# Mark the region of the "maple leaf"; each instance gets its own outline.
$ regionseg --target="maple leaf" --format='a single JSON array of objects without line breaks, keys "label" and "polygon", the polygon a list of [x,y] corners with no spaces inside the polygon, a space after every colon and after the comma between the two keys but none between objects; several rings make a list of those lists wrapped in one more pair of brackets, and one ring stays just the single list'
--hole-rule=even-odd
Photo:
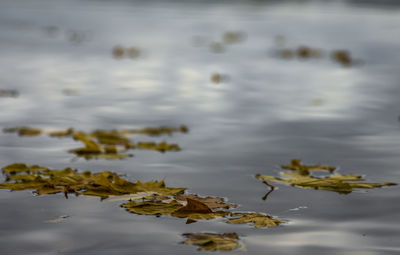
[{"label": "maple leaf", "polygon": [[198,250],[219,251],[231,251],[240,248],[241,244],[239,241],[239,236],[235,233],[226,233],[222,234],[206,233],[186,233],[182,235],[189,239],[183,242],[183,244],[186,244],[199,246]]},{"label": "maple leaf", "polygon": [[351,174],[347,175],[336,174],[325,177],[315,177],[310,174],[310,170],[328,170],[329,172],[333,172],[335,168],[328,166],[323,166],[319,165],[315,166],[305,166],[301,165],[299,160],[292,160],[292,164],[288,166],[282,166],[282,168],[293,170],[296,172],[280,172],[281,177],[276,177],[257,174],[255,177],[265,182],[271,181],[287,183],[293,186],[296,186],[308,189],[318,189],[332,191],[344,194],[350,193],[356,189],[369,189],[387,186],[398,185],[395,183],[358,183],[365,180],[362,177]]}]

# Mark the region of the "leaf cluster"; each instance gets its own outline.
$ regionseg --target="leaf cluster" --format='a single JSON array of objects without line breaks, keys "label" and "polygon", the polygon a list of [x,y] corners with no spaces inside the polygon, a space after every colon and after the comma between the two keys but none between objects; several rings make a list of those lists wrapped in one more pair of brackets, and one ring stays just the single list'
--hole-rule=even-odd
[{"label": "leaf cluster", "polygon": [[48,194],[64,193],[66,198],[70,192],[79,195],[83,195],[96,196],[105,199],[112,195],[117,196],[142,192],[152,192],[165,195],[173,195],[184,192],[185,188],[174,188],[166,187],[164,181],[135,182],[131,182],[122,178],[118,174],[107,171],[95,173],[88,171],[80,173],[76,170],[69,168],[61,170],[52,170],[44,167],[36,166],[29,166],[17,163],[3,167],[3,172],[6,177],[6,181],[0,184],[0,189],[21,190],[33,190],[37,195]]}]

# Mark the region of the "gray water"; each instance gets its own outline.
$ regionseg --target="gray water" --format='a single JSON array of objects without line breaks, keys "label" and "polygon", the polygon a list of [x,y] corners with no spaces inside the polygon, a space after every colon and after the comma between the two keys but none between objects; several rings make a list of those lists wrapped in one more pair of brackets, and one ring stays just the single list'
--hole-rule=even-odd
[{"label": "gray water", "polygon": [[[297,1],[196,3],[192,2],[100,1],[57,0],[25,1],[1,0],[0,8],[0,89],[16,89],[19,97],[0,97],[0,128],[24,125],[47,129],[64,129],[70,127],[80,130],[113,129],[187,125],[191,132],[156,138],[137,136],[134,140],[157,140],[180,144],[182,151],[163,154],[151,151],[133,151],[134,157],[118,161],[74,159],[67,151],[80,145],[71,139],[54,139],[47,136],[25,137],[0,132],[0,166],[15,163],[37,164],[56,169],[68,167],[96,171],[110,170],[127,176],[130,180],[165,180],[168,186],[188,188],[189,192],[207,196],[220,196],[240,205],[236,210],[265,212],[289,222],[278,227],[257,229],[249,225],[231,225],[219,220],[201,221],[187,226],[183,219],[166,216],[158,218],[127,213],[116,203],[83,196],[66,199],[61,195],[33,196],[31,191],[12,192],[0,189],[0,254],[199,254],[195,247],[181,244],[183,232],[237,232],[247,249],[229,252],[235,254],[344,254],[349,255],[396,254],[400,253],[400,211],[399,186],[355,192],[345,195],[327,191],[306,190],[279,184],[266,200],[261,200],[269,188],[253,176],[257,173],[278,176],[280,165],[289,163],[291,158],[299,158],[309,164],[321,163],[336,166],[342,174],[360,174],[371,182],[400,182],[399,158],[400,140],[400,101],[400,10],[393,1],[374,1],[322,2]],[[318,59],[280,59],[273,53],[279,42],[289,49],[304,45],[325,50],[347,49],[355,59],[362,59],[362,64],[344,67],[326,57]],[[240,31],[246,35],[245,41],[227,46],[222,53],[211,52],[204,42],[220,41],[226,31]],[[138,47],[143,52],[137,59],[115,59],[111,50],[117,45]],[[216,72],[230,77],[218,85],[210,81],[211,74]],[[70,215],[62,222],[53,225],[44,222],[62,215]],[[74,91],[73,96],[62,93],[66,88]]]}]

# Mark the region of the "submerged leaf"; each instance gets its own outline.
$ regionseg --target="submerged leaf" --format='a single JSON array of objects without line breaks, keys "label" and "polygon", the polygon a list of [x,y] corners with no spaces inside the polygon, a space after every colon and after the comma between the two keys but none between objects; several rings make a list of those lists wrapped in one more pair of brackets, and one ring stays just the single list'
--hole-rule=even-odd
[{"label": "submerged leaf", "polygon": [[292,164],[287,166],[281,166],[285,169],[295,170],[295,172],[281,172],[281,177],[276,177],[257,174],[255,177],[265,182],[271,181],[287,183],[293,186],[296,186],[308,189],[318,189],[332,191],[344,194],[350,193],[358,188],[367,189],[377,188],[387,186],[398,185],[395,183],[360,183],[354,181],[361,181],[365,180],[361,176],[351,175],[344,175],[338,174],[325,177],[316,177],[311,175],[309,171],[312,170],[327,170],[331,172],[334,171],[334,167],[320,165],[314,166],[305,166],[301,165],[299,160],[292,160]]},{"label": "submerged leaf", "polygon": [[237,249],[240,247],[239,238],[236,233],[226,233],[222,234],[206,233],[186,233],[182,235],[189,239],[183,242],[183,244],[186,244],[199,246],[199,250],[220,251],[229,251]]},{"label": "submerged leaf", "polygon": [[287,222],[270,216],[265,214],[255,213],[233,213],[229,216],[235,217],[239,217],[237,218],[231,219],[227,221],[227,223],[236,224],[240,224],[253,223],[253,224],[256,228],[277,226],[282,223],[283,223]]}]

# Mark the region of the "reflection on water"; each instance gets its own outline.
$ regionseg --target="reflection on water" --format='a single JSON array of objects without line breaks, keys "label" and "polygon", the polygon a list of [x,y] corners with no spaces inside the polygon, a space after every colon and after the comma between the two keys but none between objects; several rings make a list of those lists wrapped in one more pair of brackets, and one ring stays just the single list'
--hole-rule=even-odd
[{"label": "reflection on water", "polygon": [[[400,148],[398,114],[400,43],[399,5],[393,1],[337,1],[333,2],[275,1],[244,3],[209,2],[200,4],[192,2],[90,1],[39,0],[25,3],[6,0],[0,2],[0,124],[1,128],[22,126],[58,130],[73,127],[79,130],[111,130],[138,129],[144,126],[177,126],[183,123],[189,127],[190,134],[173,134],[174,143],[179,144],[182,151],[164,154],[137,150],[134,157],[116,161],[98,160],[71,162],[68,150],[77,146],[72,139],[52,139],[48,136],[34,136],[21,138],[9,133],[0,133],[0,165],[23,162],[61,169],[68,167],[97,171],[109,170],[126,175],[127,179],[148,181],[165,178],[171,186],[187,185],[191,193],[229,198],[240,205],[239,211],[245,208],[268,213],[288,221],[288,225],[259,230],[247,225],[221,224],[218,220],[186,225],[177,223],[177,219],[169,216],[155,221],[153,216],[127,214],[115,204],[95,201],[81,197],[64,200],[61,195],[33,197],[29,192],[0,191],[1,254],[62,254],[156,254],[198,254],[194,247],[179,244],[183,241],[182,233],[236,233],[246,245],[249,254],[264,254],[267,249],[272,254],[395,254],[399,252],[400,228],[394,223],[399,221],[398,186],[352,193],[345,196],[333,192],[296,189],[281,184],[264,200],[267,187],[253,177],[257,172],[276,177],[282,164],[293,158],[336,166],[339,173],[356,172],[366,177],[367,182],[400,182],[398,152]],[[320,58],[293,58],[301,45],[324,50]],[[363,64],[347,67],[330,60],[332,50],[346,49],[333,54],[334,59],[345,63],[362,58]],[[290,61],[271,55],[278,48],[291,50],[293,57]],[[64,215],[71,216],[58,224],[45,224],[46,220],[56,219]],[[134,143],[145,138],[139,133]],[[152,138],[158,145],[164,138]],[[289,209],[307,207],[304,211]]]}]

